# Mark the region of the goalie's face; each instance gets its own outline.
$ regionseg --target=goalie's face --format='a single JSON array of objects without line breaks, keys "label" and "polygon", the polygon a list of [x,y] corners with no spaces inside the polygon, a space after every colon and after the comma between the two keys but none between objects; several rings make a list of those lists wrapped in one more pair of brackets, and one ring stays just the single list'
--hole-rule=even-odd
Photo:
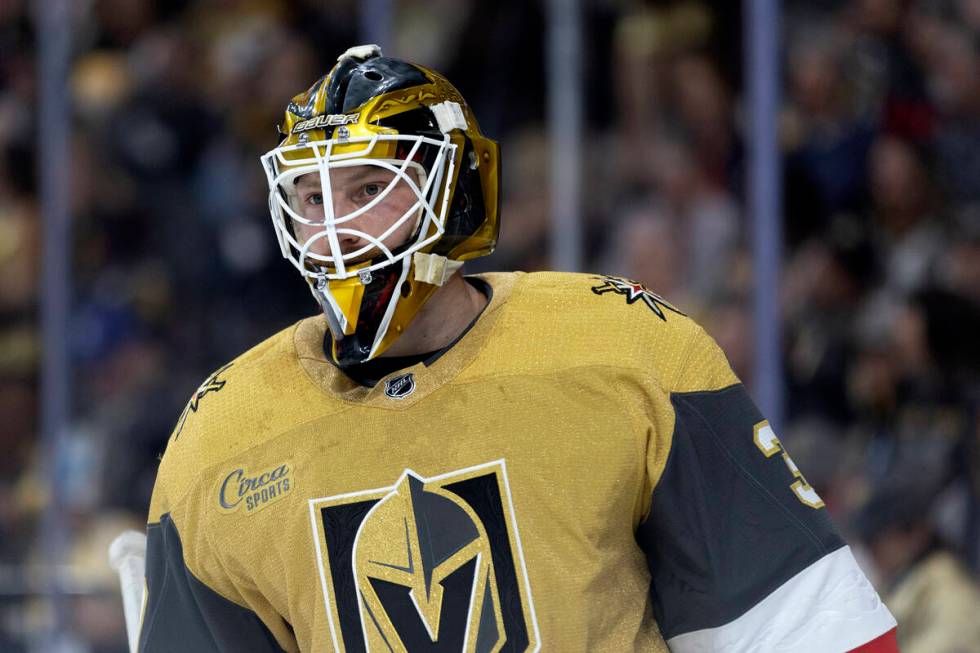
[{"label": "goalie's face", "polygon": [[270,187],[270,209],[283,254],[312,284],[324,279],[340,280],[368,273],[402,261],[439,239],[445,229],[445,214],[456,148],[445,135],[442,139],[419,136],[384,135],[348,136],[346,140],[315,141],[280,146],[263,156]]},{"label": "goalie's face", "polygon": [[302,273],[326,317],[333,337],[333,359],[343,365],[365,360],[378,354],[403,331],[407,322],[402,315],[414,315],[432,291],[410,276],[416,253],[423,253],[444,234],[457,148],[448,135],[436,136],[375,133],[386,128],[351,124],[334,140],[310,140],[304,130],[262,157],[270,188],[269,200],[271,216],[283,255]]},{"label": "goalie's face", "polygon": [[330,71],[289,102],[280,128],[281,143],[260,158],[268,181],[270,214],[282,255],[300,272],[325,315],[334,341],[329,356],[340,365],[358,364],[379,355],[404,333],[435,291],[453,278],[463,261],[491,253],[496,242],[499,207],[499,157],[496,143],[482,135],[474,117],[457,89],[434,70],[381,55],[378,46],[366,45],[348,49]]},{"label": "goalie's face", "polygon": [[[336,229],[336,244],[348,264],[354,265],[380,255],[382,245],[390,251],[402,247],[418,229],[421,214],[415,189],[419,187],[419,173],[414,169],[408,169],[404,178],[389,170],[369,165],[332,169],[326,181],[320,173],[308,173],[297,178],[295,182],[295,211],[300,219],[292,218],[292,226],[298,243],[310,253],[323,257],[330,257],[332,253],[327,218],[329,212],[335,219],[353,216]],[[329,186],[329,196],[324,188],[324,180]]]}]

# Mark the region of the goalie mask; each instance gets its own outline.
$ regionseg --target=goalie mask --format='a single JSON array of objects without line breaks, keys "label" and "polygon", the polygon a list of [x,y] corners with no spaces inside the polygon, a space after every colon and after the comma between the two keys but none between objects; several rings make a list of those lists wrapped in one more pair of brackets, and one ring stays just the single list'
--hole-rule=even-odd
[{"label": "goalie mask", "polygon": [[466,260],[491,253],[498,235],[499,156],[497,144],[481,134],[474,116],[457,90],[442,76],[424,67],[381,56],[378,46],[359,46],[343,54],[331,71],[287,105],[282,142],[261,158],[269,183],[269,208],[282,253],[303,275],[327,318],[332,338],[330,356],[342,367],[378,357],[404,331],[438,287],[447,281]]}]

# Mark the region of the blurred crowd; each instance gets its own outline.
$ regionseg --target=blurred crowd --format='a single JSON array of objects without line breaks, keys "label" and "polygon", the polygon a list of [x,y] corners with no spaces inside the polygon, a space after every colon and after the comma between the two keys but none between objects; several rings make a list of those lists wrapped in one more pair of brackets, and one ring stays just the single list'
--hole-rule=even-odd
[{"label": "blurred crowd", "polygon": [[[976,584],[980,556],[980,0],[790,0],[784,2],[783,95],[779,127],[783,154],[785,248],[780,300],[788,403],[782,438],[851,540],[899,622],[905,653],[980,651],[980,597]],[[71,156],[71,308],[72,415],[67,457],[58,467],[67,486],[73,623],[78,653],[125,652],[121,608],[104,555],[110,537],[143,519],[160,454],[190,392],[214,368],[316,309],[307,290],[275,248],[258,156],[275,145],[284,103],[330,67],[337,54],[359,41],[359,3],[352,0],[87,0],[74,6]],[[588,270],[639,279],[701,322],[722,346],[739,375],[752,385],[751,218],[744,210],[745,134],[740,2],[594,0],[585,2],[586,129],[583,173]],[[30,1],[0,0],[0,442],[0,651],[28,651],[46,616],[37,610],[40,515],[48,499],[38,434],[41,264],[37,136],[38,62]],[[485,132],[502,142],[504,193],[501,247],[472,269],[548,269],[549,212],[543,4],[516,0],[398,0],[388,52],[444,71],[473,106]]]}]

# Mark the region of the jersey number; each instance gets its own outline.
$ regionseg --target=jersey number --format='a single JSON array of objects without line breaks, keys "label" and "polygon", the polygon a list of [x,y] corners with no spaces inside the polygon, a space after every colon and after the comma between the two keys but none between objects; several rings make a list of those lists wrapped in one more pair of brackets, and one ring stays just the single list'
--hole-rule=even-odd
[{"label": "jersey number", "polygon": [[803,504],[815,509],[823,508],[824,504],[812,486],[808,484],[802,473],[785,450],[780,441],[767,421],[762,421],[754,426],[754,443],[768,459],[778,453],[782,453],[782,459],[796,480],[791,486],[792,491]]}]

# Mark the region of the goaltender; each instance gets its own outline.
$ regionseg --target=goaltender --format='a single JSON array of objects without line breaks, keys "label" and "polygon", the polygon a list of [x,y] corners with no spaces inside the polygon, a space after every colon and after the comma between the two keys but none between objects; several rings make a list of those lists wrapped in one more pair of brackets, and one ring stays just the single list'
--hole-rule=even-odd
[{"label": "goaltender", "polygon": [[462,276],[463,261],[491,253],[498,233],[500,155],[454,86],[430,69],[383,56],[376,45],[347,50],[332,70],[287,106],[280,145],[263,157],[273,224],[283,254],[305,279],[323,311],[274,336],[214,373],[192,396],[163,456],[149,513],[146,603],[139,646],[144,653],[310,651],[314,652],[723,651],[896,651],[893,621],[833,526],[819,497],[796,467],[710,337],[668,302],[639,284],[615,277],[548,273]]}]

